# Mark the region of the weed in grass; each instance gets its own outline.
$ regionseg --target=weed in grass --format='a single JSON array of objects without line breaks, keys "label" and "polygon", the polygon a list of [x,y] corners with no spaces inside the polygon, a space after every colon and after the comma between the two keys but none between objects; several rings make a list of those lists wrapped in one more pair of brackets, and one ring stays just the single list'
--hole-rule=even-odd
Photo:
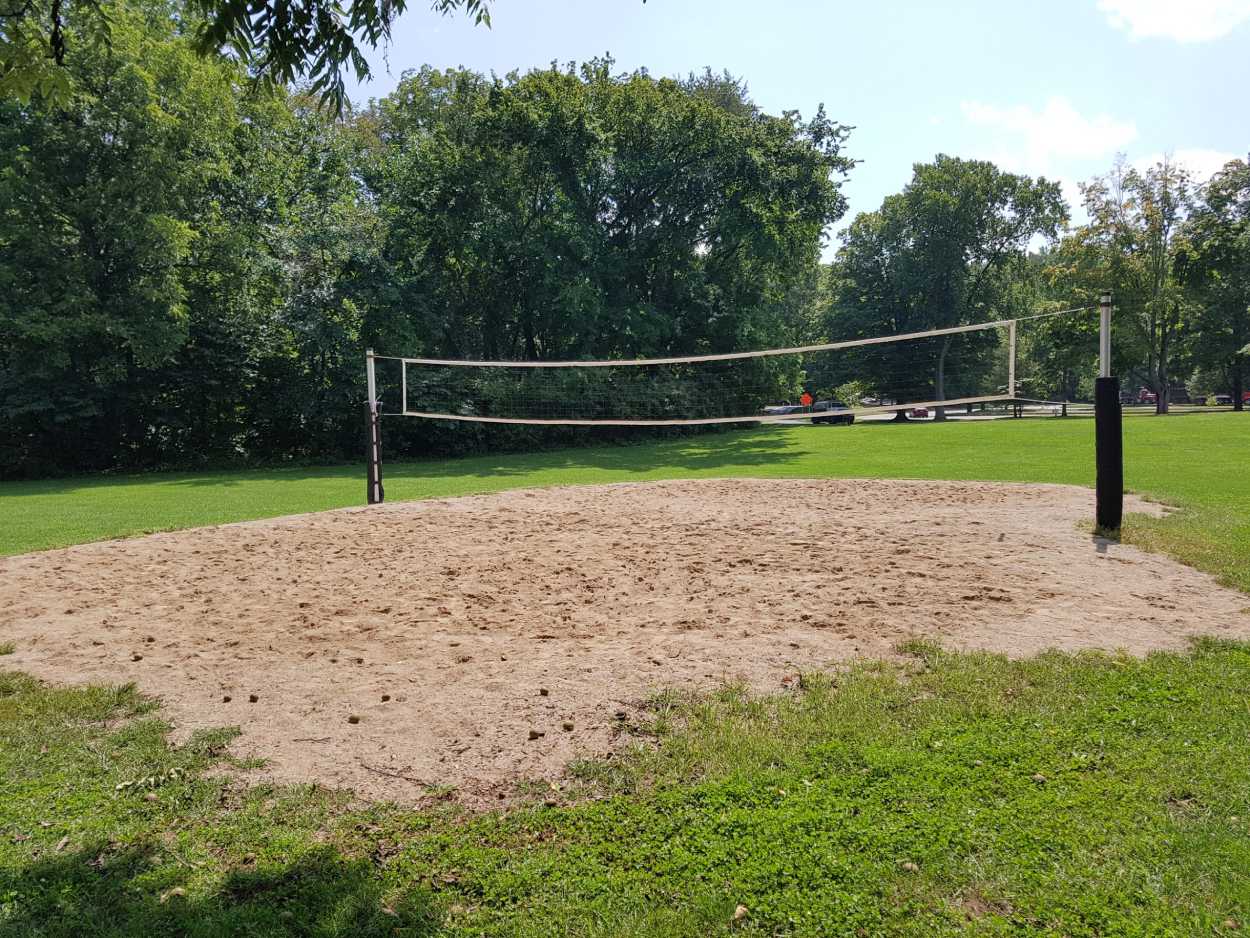
[{"label": "weed in grass", "polygon": [[0,642],[0,656],[10,655],[15,653],[16,649],[16,644],[10,640],[5,642]]}]

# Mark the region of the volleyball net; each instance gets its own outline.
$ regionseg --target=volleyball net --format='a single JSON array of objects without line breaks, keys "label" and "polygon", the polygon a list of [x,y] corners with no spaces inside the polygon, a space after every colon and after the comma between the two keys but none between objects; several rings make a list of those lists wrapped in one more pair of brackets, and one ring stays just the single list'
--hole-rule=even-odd
[{"label": "volleyball net", "polygon": [[756,351],[629,360],[491,361],[369,355],[370,400],[382,399],[382,413],[435,420],[524,425],[646,427],[785,422],[842,409],[861,414],[1024,400],[1032,402],[1076,400],[1091,391],[1098,359],[1098,325],[1090,307],[917,332]]}]

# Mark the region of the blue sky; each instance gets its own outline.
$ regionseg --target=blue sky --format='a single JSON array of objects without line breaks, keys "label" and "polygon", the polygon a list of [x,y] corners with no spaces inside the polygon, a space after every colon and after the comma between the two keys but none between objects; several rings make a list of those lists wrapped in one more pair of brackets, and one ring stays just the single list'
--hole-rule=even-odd
[{"label": "blue sky", "polygon": [[708,66],[746,78],[755,101],[769,113],[794,108],[809,116],[822,101],[831,118],[856,126],[846,149],[861,162],[846,184],[850,213],[871,210],[907,182],[913,164],[943,153],[996,160],[1003,168],[1061,180],[1072,198],[1076,182],[1108,169],[1119,152],[1133,162],[1149,162],[1168,152],[1203,177],[1233,156],[1246,157],[1250,144],[1250,0],[1057,0],[1050,2],[849,3],[772,0],[494,0],[489,30],[460,15],[444,17],[427,10],[423,0],[410,0],[412,7],[399,19],[390,49],[371,56],[376,78],[351,90],[355,101],[388,94],[404,71],[426,64],[502,73],[611,53],[621,71],[645,67],[654,75],[682,75]]}]

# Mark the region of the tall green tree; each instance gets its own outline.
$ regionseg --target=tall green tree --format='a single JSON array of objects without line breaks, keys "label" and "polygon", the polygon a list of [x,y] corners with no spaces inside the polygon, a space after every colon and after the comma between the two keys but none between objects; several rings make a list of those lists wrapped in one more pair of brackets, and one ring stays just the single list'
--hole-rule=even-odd
[{"label": "tall green tree", "polygon": [[376,213],[361,195],[350,129],[299,94],[255,93],[237,61],[201,58],[171,5],[151,2],[113,11],[113,42],[71,60],[72,98],[0,102],[0,285],[0,473],[12,474],[289,456],[338,456],[354,448],[362,318],[355,296],[358,269],[368,268]]},{"label": "tall green tree", "polygon": [[1187,223],[1186,238],[1178,259],[1179,277],[1194,299],[1192,350],[1199,365],[1219,373],[1238,410],[1244,410],[1244,396],[1250,371],[1250,164],[1241,159],[1228,162],[1201,190],[1199,204]]},{"label": "tall green tree", "polygon": [[[988,162],[939,155],[932,164],[916,164],[911,181],[900,194],[887,197],[878,211],[858,216],[846,232],[834,266],[829,325],[831,335],[847,337],[928,330],[999,318],[1018,303],[1017,284],[1025,275],[1029,242],[1036,238],[1055,239],[1067,214],[1058,183],[1004,172]],[[949,335],[936,342],[921,361],[915,358],[913,347],[897,351],[911,358],[898,361],[889,346],[867,354],[875,357],[863,366],[913,382],[915,371],[928,368],[934,400],[949,398],[948,371],[953,356],[974,357],[979,349],[973,340],[960,341]]]},{"label": "tall green tree", "polygon": [[1193,183],[1187,170],[1167,158],[1141,172],[1119,160],[1111,172],[1081,187],[1090,221],[1067,237],[1060,253],[1067,263],[1061,276],[1081,298],[1092,301],[1102,289],[1113,290],[1117,312],[1117,338],[1125,341],[1133,356],[1129,374],[1138,376],[1155,395],[1157,413],[1167,413],[1175,369],[1183,353],[1185,298],[1177,278],[1177,261],[1183,225],[1193,203]]},{"label": "tall green tree", "polygon": [[[397,90],[361,117],[377,138],[364,178],[383,215],[387,302],[408,312],[411,348],[450,358],[627,358],[730,350],[784,343],[808,328],[806,307],[818,268],[822,231],[845,210],[839,183],[852,164],[842,151],[847,130],[818,112],[811,120],[762,114],[731,75],[680,81],[613,72],[610,60],[489,79],[471,72],[426,69],[406,76]],[[674,409],[692,402],[656,384],[655,397],[668,396]]]},{"label": "tall green tree", "polygon": [[454,356],[523,357],[633,356],[749,347],[788,337],[784,303],[794,284],[816,270],[823,229],[845,209],[838,183],[852,162],[841,152],[846,130],[819,113],[811,120],[759,114],[746,101],[729,108],[722,97],[642,74],[614,75],[607,60],[572,69],[552,69],[490,81],[472,73],[425,70],[410,76],[371,113],[379,143],[367,180],[386,217],[386,262],[408,309],[420,309],[422,346]]},{"label": "tall green tree", "polygon": [[74,97],[62,106],[37,97],[28,103],[0,102],[0,373],[0,418],[6,430],[7,460],[55,458],[65,449],[76,449],[81,466],[106,466],[127,449],[141,448],[152,421],[149,376],[172,362],[188,336],[189,316],[183,270],[197,253],[197,208],[227,173],[230,130],[239,120],[234,91],[240,74],[230,63],[202,61],[176,33],[170,7],[116,10],[110,46],[80,57],[72,64]]}]

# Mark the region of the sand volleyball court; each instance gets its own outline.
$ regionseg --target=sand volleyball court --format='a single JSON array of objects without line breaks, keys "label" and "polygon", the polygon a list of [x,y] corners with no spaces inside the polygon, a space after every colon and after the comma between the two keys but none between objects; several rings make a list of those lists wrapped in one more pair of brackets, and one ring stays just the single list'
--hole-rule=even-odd
[{"label": "sand volleyball court", "polygon": [[1095,542],[1078,527],[1092,515],[1092,492],[1076,487],[952,482],[709,480],[547,489],[343,510],[155,535],[0,559],[0,641],[13,640],[18,650],[0,663],[55,682],[132,682],[162,700],[181,737],[198,727],[237,725],[244,730],[235,750],[269,759],[264,776],[355,788],[363,797],[421,799],[428,785],[453,785],[467,803],[489,803],[524,778],[557,778],[570,759],[610,752],[620,726],[649,694],[663,687],[702,688],[741,678],[760,690],[781,690],[803,671],[833,667],[856,656],[888,656],[902,640],[926,636],[954,648],[994,649],[1018,656],[1047,648],[1182,649],[1195,634],[1250,637],[1250,599],[1166,557]]}]

